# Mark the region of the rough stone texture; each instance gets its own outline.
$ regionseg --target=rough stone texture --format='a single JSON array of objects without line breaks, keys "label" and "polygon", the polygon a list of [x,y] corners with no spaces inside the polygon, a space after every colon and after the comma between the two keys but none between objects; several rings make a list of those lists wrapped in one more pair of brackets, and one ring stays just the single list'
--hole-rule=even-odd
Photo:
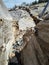
[{"label": "rough stone texture", "polygon": [[[9,42],[9,41],[14,39],[12,29],[12,23],[10,21],[2,19],[4,20],[0,21],[0,65],[6,65],[6,64],[8,57],[7,59],[9,52],[7,49],[8,48],[9,50],[10,46],[9,45],[9,49],[7,46]],[[9,26],[9,24],[10,24],[10,25]],[[11,43],[10,42],[10,44],[11,44]]]},{"label": "rough stone texture", "polygon": [[9,56],[12,51],[12,45],[14,40],[13,27],[12,29],[13,21],[12,23],[13,20],[11,16],[8,11],[8,10],[4,4],[2,0],[0,0],[0,65],[7,65],[8,63]]},{"label": "rough stone texture", "polygon": [[[7,65],[8,63],[9,55],[11,55],[12,51],[12,47],[13,41],[15,41],[20,40],[21,36],[22,38],[23,36],[24,34],[24,38],[23,37],[24,40],[24,45],[20,47],[22,48],[20,48],[19,46],[18,50],[19,48],[21,52],[21,49],[22,49],[21,55],[22,53],[21,59],[22,57],[22,63],[23,61],[24,65],[47,65],[49,61],[48,62],[49,56],[49,43],[48,45],[49,41],[49,34],[48,36],[49,32],[49,28],[48,30],[49,24],[49,23],[42,23],[46,21],[44,21],[38,24],[36,28],[38,29],[38,36],[35,36],[33,31],[32,30],[30,31],[29,32],[27,29],[33,28],[34,31],[35,24],[33,20],[30,16],[30,14],[28,14],[31,12],[31,14],[35,15],[35,16],[39,14],[43,9],[45,5],[46,4],[42,5],[44,4],[40,5],[37,5],[29,8],[30,10],[30,12],[29,13],[25,10],[19,9],[20,8],[10,11],[11,15],[9,13],[6,8],[5,6],[4,8],[4,5],[2,1],[0,1],[0,4],[3,4],[1,5],[0,6],[0,13],[1,11],[0,18],[2,18],[2,20],[0,20],[0,65]],[[26,32],[28,33],[25,33],[25,36],[24,33],[24,31],[22,31],[22,30],[26,30],[28,31]],[[15,21],[11,22],[13,21],[10,21],[14,19],[15,20],[17,21]],[[49,9],[48,7],[47,12]],[[13,22],[13,26],[12,25]],[[21,31],[20,33],[20,29]],[[12,17],[11,16],[12,14]],[[13,17],[13,19],[12,18]]]},{"label": "rough stone texture", "polygon": [[18,22],[21,18],[25,17],[29,17],[30,16],[25,10],[18,9],[10,11],[10,13],[12,16],[14,20],[18,20]]},{"label": "rough stone texture", "polygon": [[[6,45],[11,38],[12,38],[12,33],[11,35],[12,31],[11,33],[12,29],[11,26],[12,26],[10,22],[11,21],[4,20],[6,21],[2,20],[4,21],[0,21],[0,46],[4,43],[6,43]],[[10,24],[10,25],[9,26],[9,24]]]},{"label": "rough stone texture", "polygon": [[19,25],[19,30],[26,30],[30,28],[34,28],[35,26],[35,24],[32,18],[30,17],[24,17],[20,19],[18,23]]}]

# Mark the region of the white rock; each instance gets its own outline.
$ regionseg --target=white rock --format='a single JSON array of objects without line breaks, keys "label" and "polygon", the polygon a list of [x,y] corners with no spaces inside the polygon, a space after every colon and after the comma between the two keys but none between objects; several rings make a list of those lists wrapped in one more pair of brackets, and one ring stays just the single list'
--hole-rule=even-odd
[{"label": "white rock", "polygon": [[34,28],[35,27],[35,23],[31,17],[24,17],[20,19],[18,23],[19,25],[19,29],[22,30],[27,30],[29,28]]}]

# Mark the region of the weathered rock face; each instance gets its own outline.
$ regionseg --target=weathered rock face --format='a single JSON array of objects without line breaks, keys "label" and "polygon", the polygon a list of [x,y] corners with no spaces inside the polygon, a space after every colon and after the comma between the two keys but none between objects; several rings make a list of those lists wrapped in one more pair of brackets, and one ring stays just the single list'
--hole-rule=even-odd
[{"label": "weathered rock face", "polygon": [[25,10],[21,9],[16,9],[9,12],[11,13],[11,14],[15,20],[17,19],[18,20],[19,30],[27,30],[27,27],[29,29],[30,28],[34,28],[35,24],[35,23],[32,18],[31,18],[29,13]]},{"label": "weathered rock face", "polygon": [[[8,61],[7,61],[9,59],[9,57],[12,54],[12,50],[13,50],[12,45],[13,45],[13,40],[15,42],[16,41],[16,43],[15,46],[16,46],[17,42],[20,46],[16,47],[16,51],[18,50],[18,51],[21,51],[23,49],[23,51],[22,51],[22,56],[21,56],[22,57],[22,61],[23,61],[24,65],[32,65],[33,63],[34,65],[46,65],[47,61],[48,61],[47,56],[44,55],[48,55],[43,53],[43,50],[41,49],[42,47],[41,48],[39,43],[41,42],[42,43],[44,42],[40,40],[40,42],[39,42],[39,39],[37,39],[37,37],[34,35],[33,31],[27,31],[27,33],[25,33],[26,32],[26,30],[29,30],[30,29],[34,30],[34,28],[36,25],[35,25],[35,22],[33,21],[33,18],[31,17],[32,16],[32,14],[35,15],[35,16],[38,15],[38,13],[40,13],[41,10],[40,6],[38,9],[37,7],[34,7],[33,10],[31,8],[29,10],[27,9],[27,11],[25,9],[27,8],[24,8],[24,11],[22,7],[21,9],[15,9],[15,10],[10,11],[11,15],[9,14],[9,12],[7,11],[6,7],[5,8],[3,4],[2,1],[0,1],[0,4],[2,3],[2,6],[0,5],[0,12],[1,12],[1,17],[0,18],[3,18],[0,20],[0,65],[8,65]],[[47,30],[48,29],[48,26],[47,25],[45,25],[46,23],[44,24],[45,26],[44,27],[42,27],[43,26],[43,24],[41,24],[41,23],[37,25],[37,27],[39,29],[38,35],[40,36],[40,38],[42,38],[42,40],[44,40],[46,43],[49,43],[49,40],[48,39],[49,39],[49,37],[47,32],[49,32],[49,30]],[[46,30],[46,33],[47,35],[46,35],[47,37],[44,38],[45,35],[45,32],[44,33],[42,33],[43,31]],[[44,28],[45,26],[47,26],[47,28]],[[23,39],[22,38],[24,38],[24,42],[23,42]],[[13,21],[13,19],[17,21]],[[3,10],[5,11],[3,12]],[[40,29],[42,29],[41,31]],[[45,39],[47,39],[47,41]],[[12,17],[11,17],[12,14]],[[44,47],[47,48],[47,47]],[[42,7],[43,8],[43,6]],[[30,12],[32,12],[30,13]],[[2,19],[4,19],[2,20]],[[40,27],[41,26],[41,28]],[[25,32],[24,31],[25,30]],[[23,43],[25,43],[23,44]],[[26,45],[26,44],[28,44]],[[29,52],[29,51],[31,51]],[[41,56],[39,57],[39,56]],[[3,7],[2,7],[3,6]],[[35,13],[36,12],[36,13]],[[13,18],[13,19],[12,18]],[[12,21],[13,21],[13,22]],[[41,24],[41,25],[40,24]],[[48,24],[49,25],[49,24]],[[43,29],[42,29],[43,28]],[[44,30],[43,30],[44,29]],[[41,34],[40,33],[41,33]],[[25,34],[25,35],[24,34]],[[23,35],[24,35],[24,36]],[[21,44],[22,44],[22,45]],[[44,45],[44,44],[43,44]],[[49,45],[49,44],[48,44]],[[45,45],[46,46],[46,45]],[[14,47],[15,48],[15,47]],[[24,48],[25,47],[25,48]],[[23,49],[24,48],[24,49]],[[49,49],[49,48],[48,48]],[[40,59],[41,58],[41,59]],[[35,63],[36,62],[36,63]]]},{"label": "weathered rock face", "polygon": [[19,21],[20,19],[26,16],[27,17],[31,16],[25,11],[21,9],[17,9],[15,10],[10,11],[10,13],[14,19]]},{"label": "weathered rock face", "polygon": [[8,61],[7,61],[9,58],[10,53],[11,55],[12,50],[12,46],[14,39],[14,37],[12,25],[13,25],[12,22],[13,20],[7,9],[4,4],[2,0],[0,0],[0,65],[8,65]]},{"label": "weathered rock face", "polygon": [[30,17],[24,17],[20,19],[18,23],[19,23],[19,30],[26,30],[30,28],[33,28],[34,30],[35,24],[32,18]]},{"label": "weathered rock face", "polygon": [[[10,40],[11,41],[14,40],[13,34],[12,31],[12,23],[10,21],[6,20],[2,20],[1,22],[0,20],[0,59],[1,57],[0,61],[0,65],[6,65],[9,53],[11,52],[9,51],[8,52],[8,48],[10,50],[11,46],[10,48],[11,44]],[[9,47],[7,46],[10,45]],[[10,24],[10,25],[9,26],[9,24]]]},{"label": "weathered rock face", "polygon": [[[8,43],[9,39],[10,41],[12,37],[12,30],[11,25],[12,27],[11,23],[6,20],[4,21],[0,21],[0,26],[1,24],[0,31],[0,36],[1,34],[0,38],[2,38],[3,42],[1,43],[0,41],[1,45],[4,43]],[[9,24],[10,24],[10,25],[9,26]],[[10,30],[11,30],[11,31],[10,32]]]},{"label": "weathered rock face", "polygon": [[[11,38],[12,34],[12,20],[13,20],[11,15],[9,14],[8,10],[4,4],[2,0],[0,2],[0,40],[1,38],[0,43],[1,45],[0,46],[4,43],[8,43],[8,42],[12,37]],[[10,30],[11,30],[11,31],[10,32]],[[2,42],[1,43],[1,41],[2,41]]]}]

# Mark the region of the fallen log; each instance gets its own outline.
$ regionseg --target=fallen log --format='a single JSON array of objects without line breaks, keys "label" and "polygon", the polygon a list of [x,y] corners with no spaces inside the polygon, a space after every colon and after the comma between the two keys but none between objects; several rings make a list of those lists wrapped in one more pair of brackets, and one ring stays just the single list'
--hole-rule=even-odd
[{"label": "fallen log", "polygon": [[[37,36],[34,34],[33,31],[30,30],[26,32],[26,34],[23,36],[23,40],[25,45],[26,44],[26,46],[24,47],[24,49],[21,51],[21,61],[23,63],[23,65],[49,65],[49,60],[48,59],[49,59],[49,56],[48,55],[49,55],[49,52],[48,51],[49,51],[49,44],[47,42],[44,42],[43,38],[41,39],[41,37],[38,36],[39,34],[42,35],[42,34],[38,33],[38,35]],[[42,26],[39,26],[39,28]],[[45,27],[43,28],[45,30]],[[46,35],[47,37],[49,37]],[[37,26],[38,27],[38,26]],[[45,32],[45,31],[44,31]],[[47,41],[47,40],[46,41]],[[46,44],[46,45],[45,44]],[[47,47],[48,46],[48,47]],[[46,48],[47,48],[47,49]]]}]

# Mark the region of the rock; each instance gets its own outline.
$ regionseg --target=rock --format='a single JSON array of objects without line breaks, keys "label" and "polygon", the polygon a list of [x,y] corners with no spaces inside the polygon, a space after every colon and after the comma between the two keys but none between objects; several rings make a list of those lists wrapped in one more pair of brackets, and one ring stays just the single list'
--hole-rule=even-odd
[{"label": "rock", "polygon": [[32,18],[30,17],[24,17],[20,19],[18,23],[19,25],[19,30],[26,30],[30,28],[34,28],[35,26],[35,24]]}]

